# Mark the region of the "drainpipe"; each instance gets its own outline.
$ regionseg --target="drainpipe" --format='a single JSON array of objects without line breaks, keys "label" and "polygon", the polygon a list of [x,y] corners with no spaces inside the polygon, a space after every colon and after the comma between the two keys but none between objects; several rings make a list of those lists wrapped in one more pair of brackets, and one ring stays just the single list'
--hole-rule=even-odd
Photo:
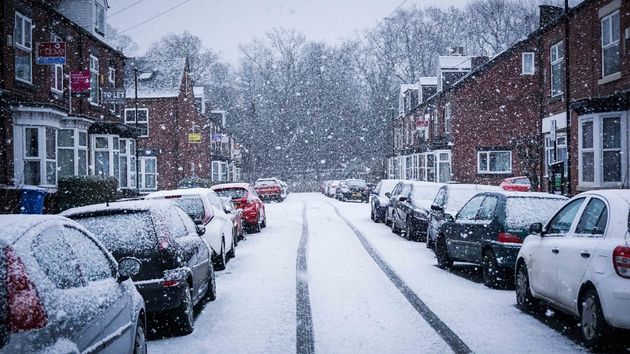
[{"label": "drainpipe", "polygon": [[138,71],[137,66],[134,69],[134,96],[135,126],[135,130],[137,135],[136,138],[135,151],[136,171],[135,175],[136,183],[136,189],[139,195],[140,186],[139,185],[139,175],[140,171],[139,170],[140,166],[139,159],[139,140],[138,127],[139,129],[138,122]]},{"label": "drainpipe", "polygon": [[570,105],[571,96],[570,79],[570,28],[569,5],[568,0],[564,0],[564,5],[564,27],[565,32],[564,36],[565,66],[565,108],[567,123],[567,173],[566,192],[569,196],[573,194],[572,181],[572,177],[571,140],[572,132]]}]

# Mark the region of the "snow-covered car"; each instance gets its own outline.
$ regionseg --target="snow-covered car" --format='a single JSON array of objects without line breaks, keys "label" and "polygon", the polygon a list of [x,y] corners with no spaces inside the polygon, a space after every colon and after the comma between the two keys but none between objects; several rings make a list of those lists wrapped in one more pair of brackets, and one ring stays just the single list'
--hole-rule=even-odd
[{"label": "snow-covered car", "polygon": [[146,353],[145,337],[146,331],[145,308],[144,301],[129,278],[138,274],[141,262],[133,258],[121,258],[118,263],[100,242],[90,232],[75,222],[60,216],[11,215],[0,217],[0,353],[31,353],[43,351],[56,352],[77,352]]},{"label": "snow-covered car", "polygon": [[166,199],[171,200],[183,208],[186,213],[191,217],[196,224],[204,226],[205,231],[203,236],[213,250],[213,259],[216,270],[224,270],[229,259],[234,258],[236,254],[236,246],[238,242],[238,237],[234,237],[232,217],[225,212],[223,203],[218,195],[211,188],[192,188],[188,189],[180,189],[154,192],[147,195],[144,199]]},{"label": "snow-covered car", "polygon": [[401,191],[405,184],[411,182],[407,180],[400,180],[394,187],[390,193],[386,192],[385,195],[389,200],[388,201],[386,211],[384,222],[386,225],[391,226],[392,215],[394,207],[394,203]]},{"label": "snow-covered car", "polygon": [[428,220],[431,203],[432,203],[443,184],[433,182],[415,181],[410,181],[405,183],[399,194],[392,199],[391,229],[393,233],[397,234],[403,231],[403,236],[410,240],[426,241]]},{"label": "snow-covered car", "polygon": [[589,347],[595,347],[605,343],[611,334],[611,328],[630,330],[630,190],[598,190],[579,194],[567,202],[544,226],[540,222],[530,226],[530,234],[525,240],[519,253],[516,265],[516,294],[517,306],[526,311],[534,309],[536,304],[541,300],[580,319],[580,333],[584,344]]},{"label": "snow-covered car", "polygon": [[220,184],[216,185],[211,188],[213,190],[221,197],[226,197],[232,200],[236,208],[242,210],[242,218],[248,231],[256,233],[261,231],[261,229],[266,227],[267,218],[266,218],[265,205],[259,197],[253,187],[247,183],[229,183],[225,184]]},{"label": "snow-covered car", "polygon": [[224,197],[220,197],[224,208],[224,211],[232,221],[233,225],[233,233],[234,237],[238,240],[244,240],[244,230],[243,226],[242,215],[243,211],[235,207],[233,201],[229,198]]},{"label": "snow-covered car", "polygon": [[287,189],[285,183],[276,178],[262,178],[255,181],[254,188],[260,199],[264,200],[274,200],[278,202],[282,202],[286,198],[287,194]]},{"label": "snow-covered car", "polygon": [[181,207],[170,201],[164,200],[138,200],[85,206],[66,210],[63,215],[75,220],[93,233],[118,260],[127,257],[134,257],[140,260],[142,265],[139,273],[132,277],[136,287],[144,299],[147,313],[166,315],[168,320],[174,322],[174,326],[180,334],[187,334],[192,332],[194,328],[193,310],[195,305],[203,301],[213,301],[216,296],[216,285],[210,247],[203,238],[204,227],[196,225]]},{"label": "snow-covered car", "polygon": [[369,192],[366,181],[361,179],[347,179],[339,182],[335,197],[340,201],[357,200],[363,202],[369,202]]},{"label": "snow-covered car", "polygon": [[426,244],[428,248],[433,248],[434,242],[437,236],[439,228],[445,221],[445,215],[454,216],[468,200],[478,193],[488,191],[498,191],[502,188],[495,186],[472,184],[466,184],[450,183],[442,186],[431,205],[431,209],[428,217],[427,240]]},{"label": "snow-covered car", "polygon": [[389,202],[389,198],[385,195],[391,193],[396,184],[400,182],[400,180],[390,179],[385,179],[378,182],[378,183],[373,190],[370,197],[371,213],[371,218],[375,223],[384,222],[385,217],[387,210],[387,206]]},{"label": "snow-covered car", "polygon": [[444,268],[452,266],[454,261],[473,263],[482,265],[484,284],[492,288],[504,286],[511,278],[518,254],[522,244],[529,232],[529,224],[547,220],[552,215],[563,205],[567,198],[563,196],[545,193],[531,192],[516,192],[500,191],[498,192],[483,192],[472,197],[460,210],[454,218],[445,222],[440,228],[435,243],[435,250],[438,266]]},{"label": "snow-covered car", "polygon": [[336,191],[339,185],[340,181],[338,180],[333,180],[328,186],[326,193],[327,196],[333,198],[336,196]]},{"label": "snow-covered car", "polygon": [[517,177],[513,177],[507,178],[502,181],[499,186],[503,189],[509,191],[515,191],[526,192],[531,191],[531,183],[528,177],[524,176],[519,176]]}]

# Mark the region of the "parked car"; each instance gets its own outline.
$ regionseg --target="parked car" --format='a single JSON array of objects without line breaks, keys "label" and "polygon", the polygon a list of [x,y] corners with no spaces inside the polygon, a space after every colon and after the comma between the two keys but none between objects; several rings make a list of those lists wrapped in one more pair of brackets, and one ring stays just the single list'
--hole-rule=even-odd
[{"label": "parked car", "polygon": [[259,197],[264,201],[267,200],[276,200],[277,202],[281,202],[287,197],[287,192],[286,183],[283,182],[276,178],[262,178],[255,181],[254,188]]},{"label": "parked car", "polygon": [[384,222],[387,226],[391,226],[391,218],[393,213],[394,207],[394,201],[397,200],[397,196],[399,195],[406,183],[410,182],[406,180],[400,180],[394,187],[390,193],[385,192],[385,196],[389,199],[387,204],[387,208],[385,217]]},{"label": "parked car", "polygon": [[501,191],[499,192],[485,192],[475,195],[464,205],[453,219],[448,219],[440,228],[435,244],[435,248],[438,264],[441,268],[449,267],[456,261],[468,262],[482,265],[484,282],[487,287],[499,287],[504,285],[511,279],[517,256],[524,238],[528,235],[528,227],[533,223],[546,220],[552,215],[563,205],[567,198],[562,196],[544,193],[530,192],[515,192]]},{"label": "parked car", "polygon": [[245,224],[244,226],[251,232],[260,232],[262,228],[266,228],[266,218],[265,205],[259,197],[253,187],[247,183],[230,183],[226,184],[221,184],[213,186],[212,189],[221,197],[225,197],[229,198],[233,201],[236,208],[243,211],[242,218]]},{"label": "parked car", "polygon": [[528,177],[524,176],[520,176],[518,177],[513,177],[507,178],[502,181],[500,185],[501,188],[508,191],[514,191],[527,192],[531,191],[531,183]]},{"label": "parked car", "polygon": [[220,198],[212,189],[206,188],[191,188],[189,189],[180,189],[154,192],[147,195],[145,199],[149,200],[158,199],[165,199],[172,200],[183,209],[191,217],[195,224],[204,226],[205,231],[203,237],[210,246],[212,250],[212,257],[215,269],[220,271],[225,269],[228,261],[236,256],[236,247],[238,243],[238,237],[234,237],[233,222],[231,216],[226,213],[224,207],[223,202]]},{"label": "parked car", "polygon": [[229,216],[232,221],[233,229],[233,233],[234,237],[238,240],[244,240],[244,229],[242,219],[242,210],[236,208],[233,202],[230,198],[220,197],[221,201],[223,202],[224,212]]},{"label": "parked car", "polygon": [[347,179],[339,182],[338,188],[336,190],[336,199],[341,201],[356,200],[363,202],[369,202],[369,190],[366,181],[361,179]]},{"label": "parked car", "polygon": [[466,202],[475,195],[481,192],[500,191],[501,188],[494,186],[471,184],[467,184],[449,183],[441,187],[432,204],[428,219],[427,240],[426,244],[428,248],[433,248],[434,242],[438,234],[438,230],[445,221],[445,215],[454,216]]},{"label": "parked car", "polygon": [[396,184],[400,182],[400,180],[388,179],[384,179],[379,182],[374,188],[372,192],[370,197],[371,213],[371,218],[375,223],[384,222],[387,210],[387,206],[389,202],[389,198],[385,195],[391,193]]},{"label": "parked car", "polygon": [[133,201],[109,203],[75,208],[63,212],[64,215],[78,222],[93,233],[119,261],[127,257],[134,257],[140,260],[142,265],[139,273],[131,278],[144,299],[146,308],[148,314],[165,314],[181,334],[189,334],[194,330],[193,307],[202,300],[211,301],[216,298],[216,285],[213,266],[211,260],[211,248],[201,236],[205,231],[203,226],[196,225],[181,207],[170,201],[154,200]]},{"label": "parked car", "polygon": [[24,215],[0,216],[0,353],[31,353],[43,351],[56,352],[60,350],[80,352],[146,353],[146,323],[144,302],[130,279],[137,274],[141,263],[135,258],[120,258],[118,263],[101,243],[86,229],[72,220],[58,216]]},{"label": "parked car", "polygon": [[334,198],[336,195],[336,191],[340,182],[339,180],[333,180],[329,185],[327,189],[326,195],[329,197]]},{"label": "parked car", "polygon": [[543,301],[580,319],[580,333],[583,343],[590,348],[605,344],[611,334],[611,328],[630,330],[630,190],[597,190],[582,193],[569,200],[544,226],[537,222],[531,226],[529,235],[525,240],[518,254],[516,265],[516,292],[517,306],[524,310],[532,310],[539,301]]},{"label": "parked car", "polygon": [[391,226],[392,232],[397,234],[402,231],[405,238],[412,240],[426,241],[428,218],[431,204],[443,184],[431,182],[415,181],[408,181],[403,187],[398,195],[392,199],[392,203]]}]

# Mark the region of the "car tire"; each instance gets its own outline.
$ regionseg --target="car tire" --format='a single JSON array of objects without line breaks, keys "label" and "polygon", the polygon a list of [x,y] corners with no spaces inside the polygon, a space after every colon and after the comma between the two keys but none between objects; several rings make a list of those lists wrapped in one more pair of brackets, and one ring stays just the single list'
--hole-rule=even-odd
[{"label": "car tire", "polygon": [[524,262],[518,266],[517,271],[515,282],[516,306],[523,311],[530,313],[539,307],[539,303],[538,299],[534,298],[531,292],[527,267]]},{"label": "car tire", "polygon": [[262,221],[261,226],[261,228],[265,228],[267,227],[266,218],[266,214],[265,214]]},{"label": "car tire", "polygon": [[497,288],[501,286],[504,282],[501,277],[502,269],[498,265],[495,255],[493,251],[485,251],[482,257],[482,266],[484,283],[487,287],[492,288]]},{"label": "car tire", "polygon": [[194,329],[194,305],[191,294],[192,292],[189,286],[186,286],[184,289],[183,299],[181,305],[176,309],[174,311],[172,316],[176,325],[176,330],[180,333],[178,334],[184,335],[192,333]]},{"label": "car tire", "polygon": [[233,236],[232,241],[232,243],[230,251],[228,251],[226,255],[227,257],[227,259],[232,259],[236,257],[236,246],[235,239]]},{"label": "car tire", "polygon": [[453,259],[449,256],[445,236],[441,235],[437,239],[435,243],[435,251],[438,264],[438,268],[439,267],[444,269],[449,268],[453,265]]},{"label": "car tire", "polygon": [[599,348],[604,344],[612,333],[612,329],[606,322],[598,295],[595,289],[589,289],[581,299],[580,314],[580,336],[584,345],[589,348]]},{"label": "car tire", "polygon": [[137,321],[135,337],[134,338],[133,354],[146,354],[147,352],[146,334],[145,331],[143,321],[139,318]]},{"label": "car tire", "polygon": [[429,249],[433,249],[434,247],[434,242],[432,238],[430,237],[428,233],[427,232],[426,239],[426,247]]},{"label": "car tire", "polygon": [[214,268],[211,261],[210,263],[209,272],[208,287],[205,294],[204,295],[204,299],[203,297],[204,302],[210,302],[216,300],[216,294],[217,296],[216,287],[216,276]]},{"label": "car tire", "polygon": [[217,256],[217,257],[214,268],[219,271],[225,270],[226,268],[227,261],[227,257],[225,249],[225,239],[223,238],[222,237],[221,248],[220,252]]}]

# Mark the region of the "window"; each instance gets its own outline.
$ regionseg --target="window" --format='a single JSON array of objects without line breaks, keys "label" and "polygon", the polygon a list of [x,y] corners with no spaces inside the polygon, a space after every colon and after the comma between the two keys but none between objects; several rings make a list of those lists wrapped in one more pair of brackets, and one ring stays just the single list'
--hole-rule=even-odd
[{"label": "window", "polygon": [[[137,126],[138,132],[140,137],[147,137],[149,133],[148,124],[149,117],[148,116],[148,108],[138,108],[138,113]],[[125,109],[125,123],[131,125],[136,126],[135,109],[131,108],[132,109]]]},{"label": "window", "polygon": [[494,219],[494,215],[498,200],[496,197],[492,197],[488,196],[483,201],[479,209],[477,217],[478,220],[484,220],[486,221]]},{"label": "window", "polygon": [[14,38],[15,56],[15,74],[16,80],[31,83],[32,81],[32,20],[16,11],[15,16]]},{"label": "window", "polygon": [[607,222],[607,209],[605,203],[599,199],[595,198],[592,198],[587,205],[583,212],[579,222],[576,228],[576,234],[599,235],[603,235],[605,231]]},{"label": "window", "polygon": [[35,239],[32,245],[33,255],[39,265],[46,275],[55,286],[60,289],[65,289],[77,287],[81,287],[87,285],[84,277],[80,269],[75,255],[70,247],[64,239],[59,227],[50,227],[45,230],[39,235]]},{"label": "window", "polygon": [[91,104],[98,105],[99,101],[99,59],[91,54],[90,56],[90,95],[89,99]]},{"label": "window", "polygon": [[135,188],[136,181],[135,180],[135,170],[136,166],[135,159],[135,141],[132,139],[120,139],[120,188]]},{"label": "window", "polygon": [[108,70],[108,81],[110,85],[110,87],[115,87],[116,76],[116,72],[115,68],[111,67],[109,67]]},{"label": "window", "polygon": [[438,156],[438,182],[443,183],[450,181],[451,177],[451,156],[450,152],[441,152],[437,154]]},{"label": "window", "polygon": [[451,117],[451,105],[452,104],[448,103],[446,104],[445,105],[445,132],[446,136],[450,136],[452,128]]},{"label": "window", "polygon": [[619,11],[615,11],[615,12],[605,17],[601,21],[601,36],[602,58],[602,78],[619,72],[620,70],[621,59],[620,52],[620,16]]},{"label": "window", "polygon": [[61,129],[57,131],[58,171],[58,176],[60,177],[64,176],[87,175],[87,132],[74,129]]},{"label": "window", "polygon": [[555,96],[563,94],[564,90],[564,51],[563,42],[561,41],[551,47],[550,51],[551,73],[551,96]]},{"label": "window", "polygon": [[79,263],[82,274],[86,277],[88,282],[90,282],[113,278],[114,274],[114,269],[109,259],[99,246],[84,233],[74,228],[68,227],[64,227],[64,234],[66,242],[70,245]]},{"label": "window", "polygon": [[511,173],[512,159],[512,151],[478,151],[478,173],[481,174],[485,173],[492,174]]},{"label": "window", "polygon": [[533,75],[535,71],[534,57],[534,53],[532,52],[526,52],[522,53],[522,75]]},{"label": "window", "polygon": [[486,196],[480,195],[473,198],[466,203],[459,212],[457,216],[457,220],[475,220],[477,215],[478,210],[480,207],[485,197]]},{"label": "window", "polygon": [[578,146],[579,180],[580,185],[595,187],[611,187],[618,188],[627,183],[628,167],[628,116],[628,112],[612,112],[610,113],[596,114],[579,118]]},{"label": "window", "polygon": [[96,3],[95,6],[95,21],[94,26],[95,32],[96,32],[101,35],[104,35],[105,31],[105,8],[100,4]]},{"label": "window", "polygon": [[56,185],[57,179],[56,129],[51,127],[24,127],[24,141],[23,158],[24,164],[23,177],[25,185]]},{"label": "window", "polygon": [[223,181],[223,182],[227,181],[228,175],[228,165],[226,162],[218,161],[212,161],[211,166],[212,172],[211,170],[211,175],[212,181]]},{"label": "window", "polygon": [[424,154],[420,154],[418,157],[419,170],[419,174],[418,179],[421,181],[425,181],[426,179],[426,155]]},{"label": "window", "polygon": [[584,182],[594,182],[594,155],[593,132],[593,121],[583,121],[580,126],[580,136],[581,140],[580,147],[580,163],[581,167],[580,171],[581,175],[580,181]]},{"label": "window", "polygon": [[120,180],[119,172],[120,174],[119,156],[120,152],[119,147],[119,137],[116,135],[92,135],[92,150],[91,148],[94,175],[99,176],[110,176],[115,177],[119,182]]},{"label": "window", "polygon": [[561,209],[551,220],[548,227],[546,232],[549,234],[564,234],[568,233],[570,229],[574,219],[582,204],[585,198],[580,198],[572,201]]},{"label": "window", "polygon": [[144,190],[157,190],[157,161],[156,157],[140,157],[139,160],[139,189]]},{"label": "window", "polygon": [[[63,86],[64,74],[63,65],[59,64],[54,65],[50,66],[51,74],[51,90],[56,93],[63,93]],[[51,42],[62,42],[62,38],[55,34],[51,34]]]},{"label": "window", "polygon": [[603,177],[603,182],[621,182],[622,155],[621,150],[621,123],[619,117],[607,117],[602,119],[602,157],[603,167],[602,171]]},{"label": "window", "polygon": [[435,182],[435,156],[433,153],[429,153],[427,154],[426,155],[426,170],[427,178],[426,180],[430,182]]}]

